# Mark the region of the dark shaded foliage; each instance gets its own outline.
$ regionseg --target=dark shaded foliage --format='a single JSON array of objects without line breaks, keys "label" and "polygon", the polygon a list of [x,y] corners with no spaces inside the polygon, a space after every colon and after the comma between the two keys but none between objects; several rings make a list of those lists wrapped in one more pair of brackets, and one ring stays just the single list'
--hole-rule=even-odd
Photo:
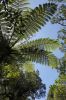
[{"label": "dark shaded foliage", "polygon": [[5,98],[9,98],[9,100],[26,100],[29,98],[27,97],[35,98],[39,98],[45,96],[45,91],[46,89],[45,84],[42,83],[41,79],[37,73],[36,72],[28,73],[27,72],[25,73],[22,72],[20,76],[21,77],[13,78],[6,78],[8,79],[4,78],[1,78],[0,81],[0,98],[3,98],[0,100],[5,100]]}]

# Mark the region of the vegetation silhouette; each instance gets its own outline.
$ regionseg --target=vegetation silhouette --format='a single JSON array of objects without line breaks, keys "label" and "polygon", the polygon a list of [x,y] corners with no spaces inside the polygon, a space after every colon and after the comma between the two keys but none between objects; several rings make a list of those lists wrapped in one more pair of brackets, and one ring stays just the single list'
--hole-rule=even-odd
[{"label": "vegetation silhouette", "polygon": [[58,4],[59,9],[58,7],[57,11],[55,15],[52,19],[52,23],[56,23],[61,25],[62,27],[61,31],[60,29],[58,33],[58,38],[62,46],[58,49],[62,50],[60,51],[64,53],[64,56],[63,57],[59,59],[59,63],[60,63],[58,67],[57,65],[57,69],[59,73],[59,76],[57,80],[56,78],[54,85],[51,85],[50,88],[48,95],[47,100],[66,100],[66,1],[62,0],[58,0],[54,1],[55,0],[49,0],[50,2],[54,2],[55,4],[59,3]]},{"label": "vegetation silhouette", "polygon": [[[53,3],[47,3],[39,6],[33,9],[29,8],[28,5],[28,0],[0,0],[0,98],[3,100],[29,100],[30,98],[35,99],[36,97],[41,98],[39,97],[44,96],[46,88],[45,89],[45,84],[42,83],[41,79],[36,72],[23,72],[23,68],[21,72],[22,65],[28,61],[38,62],[43,64],[47,64],[53,67],[56,67],[59,63],[57,57],[52,54],[52,51],[59,47],[60,47],[60,43],[56,40],[51,39],[47,38],[39,39],[31,41],[30,42],[30,37],[34,35],[40,28],[41,30],[41,26],[45,25],[51,18],[55,12],[57,8],[57,5]],[[28,64],[27,68],[29,66]]]}]

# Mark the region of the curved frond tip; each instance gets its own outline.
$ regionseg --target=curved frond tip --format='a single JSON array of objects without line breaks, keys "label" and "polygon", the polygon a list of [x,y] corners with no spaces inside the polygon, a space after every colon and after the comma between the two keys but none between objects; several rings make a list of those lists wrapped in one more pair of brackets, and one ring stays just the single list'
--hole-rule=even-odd
[{"label": "curved frond tip", "polygon": [[42,28],[40,27],[45,25],[47,21],[49,21],[50,18],[51,20],[51,16],[55,13],[57,5],[56,7],[56,5],[52,3],[51,4],[49,3],[45,3],[47,4],[39,5],[39,7],[37,7],[30,12],[28,16],[27,14],[23,19],[23,15],[22,17],[22,21],[23,25],[22,29],[23,31],[22,32],[24,37],[26,37],[32,35],[38,31],[38,30]]},{"label": "curved frond tip", "polygon": [[28,49],[29,51],[31,49],[33,51],[37,49],[38,50],[51,51],[56,49],[61,46],[60,45],[60,44],[57,40],[53,40],[48,38],[42,38],[44,39],[40,38],[42,39],[38,39],[36,40],[30,41],[27,43],[22,45],[20,48],[26,50]]}]

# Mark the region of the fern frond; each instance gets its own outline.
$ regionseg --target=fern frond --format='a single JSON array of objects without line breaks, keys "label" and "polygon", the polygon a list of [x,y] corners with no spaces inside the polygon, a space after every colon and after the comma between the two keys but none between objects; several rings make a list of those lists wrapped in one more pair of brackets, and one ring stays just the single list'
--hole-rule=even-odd
[{"label": "fern frond", "polygon": [[[49,22],[49,20],[54,13],[56,9],[56,5],[52,3],[51,4],[49,3],[43,5],[39,5],[39,7],[37,7],[33,10],[27,10],[27,9],[24,11],[19,11],[9,8],[8,11],[4,11],[0,12],[1,16],[0,17],[1,19],[0,20],[2,28],[2,32],[4,33],[3,29],[4,31],[5,29],[5,34],[8,34],[9,36],[10,42],[12,43],[12,46],[15,42],[15,41],[20,39],[27,38],[34,34],[40,29],[41,29],[41,26],[45,25],[48,20]],[[12,38],[10,38],[11,37],[12,35]],[[17,38],[20,37],[19,39]]]},{"label": "fern frond", "polygon": [[39,7],[37,7],[33,10],[30,12],[30,14],[24,17],[22,15],[22,22],[23,28],[21,25],[22,32],[25,38],[26,35],[26,37],[32,35],[38,31],[40,28],[41,30],[41,26],[45,25],[48,20],[49,22],[49,20],[54,13],[56,9],[56,5],[51,3],[52,4],[48,3],[47,4],[39,5]]},{"label": "fern frond", "polygon": [[60,63],[59,64],[59,59],[55,56],[53,54],[49,54],[48,57],[48,65],[53,68],[57,68]]},{"label": "fern frond", "polygon": [[54,57],[54,54],[50,53],[52,52],[49,52],[42,50],[37,51],[36,49],[32,51],[31,49],[29,52],[29,49],[23,49],[25,50],[22,49],[17,52],[18,51],[12,51],[9,57],[5,56],[7,57],[4,57],[4,62],[8,63],[6,64],[11,64],[13,66],[17,66],[19,68],[23,66],[23,65],[26,61],[30,61],[42,64],[50,66],[53,68],[57,67],[59,65],[59,61],[55,55]]},{"label": "fern frond", "polygon": [[[16,10],[11,7],[8,6],[8,10],[4,11],[1,7],[0,14],[0,31],[2,34],[2,35],[7,42],[8,45],[6,47],[3,46],[0,48],[4,47],[3,49],[2,49],[4,53],[2,54],[4,55],[0,55],[2,57],[0,57],[3,63],[12,64],[13,66],[15,65],[17,66],[25,62],[26,61],[34,61],[39,62],[44,64],[45,62],[45,64],[52,63],[50,61],[48,62],[49,59],[51,54],[51,57],[52,55],[51,59],[52,58],[54,59],[52,54],[46,51],[51,51],[54,47],[54,49],[58,47],[59,45],[57,41],[55,41],[47,39],[41,39],[30,42],[20,47],[19,54],[17,48],[12,48],[20,39],[22,42],[23,38],[27,38],[34,34],[40,29],[41,29],[41,26],[45,25],[48,20],[49,22],[49,20],[54,13],[56,9],[56,5],[52,3],[49,3],[42,5],[38,5],[40,6],[35,8],[36,9],[31,10],[27,10],[23,11],[25,10],[20,11],[16,9]],[[0,44],[1,45],[2,45],[2,41]],[[27,13],[25,12],[28,11]],[[17,52],[12,52],[15,51]],[[4,43],[5,45],[5,42]]]},{"label": "fern frond", "polygon": [[41,51],[34,50],[33,52],[32,50],[30,51],[25,49],[24,51],[22,48],[21,53],[22,56],[23,54],[23,58],[24,57],[26,61],[31,61],[42,64],[48,65],[52,67],[57,67],[59,64],[59,62],[56,56],[53,56],[55,55],[50,52],[39,50]]},{"label": "fern frond", "polygon": [[30,50],[28,51],[33,50],[31,51],[38,50],[36,51],[40,50],[51,51],[56,49],[61,46],[60,45],[60,44],[57,40],[53,40],[48,38],[42,38],[44,39],[40,38],[42,39],[38,39],[36,40],[30,41],[27,43],[22,45],[20,48],[24,50]]}]

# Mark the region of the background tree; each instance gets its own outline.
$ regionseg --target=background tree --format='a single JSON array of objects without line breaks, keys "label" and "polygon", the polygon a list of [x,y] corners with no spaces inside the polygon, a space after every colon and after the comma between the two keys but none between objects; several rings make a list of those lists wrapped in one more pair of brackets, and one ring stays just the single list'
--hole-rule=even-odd
[{"label": "background tree", "polygon": [[59,5],[58,6],[58,7],[56,12],[51,21],[52,21],[52,23],[56,24],[60,24],[62,27],[63,28],[59,30],[58,34],[58,38],[62,46],[59,48],[64,54],[64,58],[63,56],[60,60],[60,66],[58,66],[58,69],[60,73],[65,74],[66,72],[66,1],[64,0],[54,0],[56,1],[52,0],[49,0],[49,1],[54,3]]},{"label": "background tree", "polygon": [[56,80],[54,85],[51,86],[48,94],[47,100],[65,100],[66,98],[66,74],[64,75],[60,75],[58,79]]},{"label": "background tree", "polygon": [[[3,78],[0,78],[0,99],[3,100],[31,100],[31,98],[34,100],[36,99],[34,98],[40,98],[45,96],[46,88],[45,84],[43,84],[41,78],[40,79],[38,71],[36,72],[32,70],[31,69],[28,73],[27,69],[26,72],[24,69],[24,72],[22,68],[22,70],[17,67],[16,68],[12,66],[5,66],[2,71],[3,72],[2,75]],[[34,66],[30,64],[32,63],[27,63],[30,67],[32,67]],[[25,69],[25,65],[27,64],[25,64],[23,68]]]},{"label": "background tree", "polygon": [[[66,98],[66,4],[65,6],[66,2],[66,1],[62,0],[57,0],[53,1],[55,0],[50,0],[50,2],[55,2],[53,3],[58,4],[58,8],[56,13],[52,19],[52,23],[59,24],[63,27],[61,28],[63,29],[59,30],[58,34],[58,38],[62,46],[60,47],[62,48],[58,48],[64,53],[64,56],[63,57],[59,59],[60,64],[57,68],[60,74],[59,73],[59,78],[55,81],[54,85],[51,86],[48,94],[47,100],[65,100]],[[61,5],[60,3],[61,1]]]}]

